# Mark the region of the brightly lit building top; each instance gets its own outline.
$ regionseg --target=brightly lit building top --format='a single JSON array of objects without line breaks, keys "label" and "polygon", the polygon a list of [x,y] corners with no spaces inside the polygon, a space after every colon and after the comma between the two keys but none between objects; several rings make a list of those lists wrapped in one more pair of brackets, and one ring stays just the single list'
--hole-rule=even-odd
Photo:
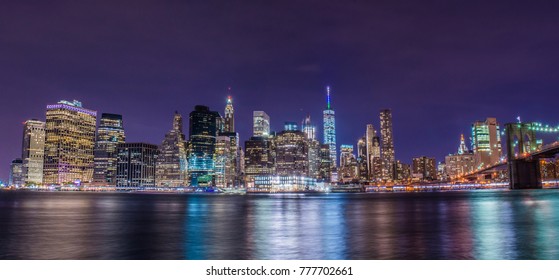
[{"label": "brightly lit building top", "polygon": [[96,111],[83,108],[82,104],[80,101],[74,100],[72,101],[62,100],[57,103],[58,104],[51,105],[47,105],[47,109],[50,110],[61,109],[65,109],[78,112],[80,113],[84,113],[93,116],[97,117],[97,113]]}]

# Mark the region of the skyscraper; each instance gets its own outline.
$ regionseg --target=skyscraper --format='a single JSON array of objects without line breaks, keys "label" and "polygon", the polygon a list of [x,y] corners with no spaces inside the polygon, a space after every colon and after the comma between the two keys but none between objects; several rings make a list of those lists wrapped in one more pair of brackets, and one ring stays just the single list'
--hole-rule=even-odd
[{"label": "skyscraper", "polygon": [[185,136],[183,132],[183,117],[177,112],[175,112],[173,119],[172,129],[166,134],[164,139],[158,149],[158,155],[156,163],[156,185],[164,187],[176,187],[189,185],[188,184],[187,158]]},{"label": "skyscraper", "polygon": [[88,183],[93,180],[96,120],[97,112],[95,111],[83,108],[81,102],[75,100],[71,102],[62,100],[56,104],[47,106],[46,117],[45,150],[43,177],[44,184],[49,184]]},{"label": "skyscraper", "polygon": [[302,131],[306,134],[307,138],[307,139],[312,140],[316,139],[316,127],[312,124],[311,119],[309,114],[303,121],[302,124]]},{"label": "skyscraper", "polygon": [[[215,160],[216,176],[216,186],[221,187],[226,187],[231,188],[239,185],[238,179],[240,176],[239,145],[239,135],[235,132],[222,132],[218,134],[216,142],[216,150],[214,160]],[[218,183],[217,179],[222,180]]]},{"label": "skyscraper", "polygon": [[210,111],[208,106],[196,105],[195,110],[190,113],[190,123],[188,149],[188,169],[190,176],[190,182],[192,186],[209,186],[213,184],[214,159],[216,139],[218,131],[217,122],[221,118],[218,112]]},{"label": "skyscraper", "polygon": [[10,170],[9,185],[12,186],[23,186],[24,184],[23,163],[22,159],[18,158],[12,161],[10,165]]},{"label": "skyscraper", "polygon": [[331,182],[332,176],[332,172],[330,152],[329,147],[331,147],[327,144],[321,144],[319,147],[319,159],[320,163],[319,166],[319,171],[318,180],[324,182]]},{"label": "skyscraper", "polygon": [[331,107],[330,87],[327,87],[327,106],[323,113],[323,120],[324,140],[324,144],[328,144],[330,148],[330,154],[332,167],[334,170],[337,165],[337,154],[336,139],[335,116],[335,111]]},{"label": "skyscraper", "polygon": [[360,181],[367,181],[369,178],[369,173],[367,149],[367,143],[365,135],[364,137],[359,138],[357,144],[357,158],[358,172],[358,176]]},{"label": "skyscraper", "polygon": [[231,96],[228,96],[227,101],[226,108],[225,106],[224,125],[224,132],[235,132],[234,117],[234,110]]},{"label": "skyscraper", "polygon": [[271,175],[275,173],[275,167],[274,162],[275,154],[272,137],[260,137],[254,136],[245,142],[245,155],[244,160],[245,164],[245,173],[247,182],[254,182],[254,178],[259,175]]},{"label": "skyscraper", "polygon": [[340,182],[347,183],[357,181],[358,177],[357,161],[353,153],[353,149],[354,151],[353,145],[340,145],[340,166],[338,174]]},{"label": "skyscraper", "polygon": [[122,143],[117,145],[117,168],[116,183],[117,187],[155,187],[155,183],[156,159],[158,146],[144,143]]},{"label": "skyscraper", "polygon": [[263,111],[254,111],[253,114],[253,136],[259,137],[260,136],[269,136],[270,134],[270,117]]},{"label": "skyscraper", "polygon": [[276,167],[276,174],[287,176],[309,176],[308,144],[305,133],[297,130],[286,130],[277,134],[275,141]]},{"label": "skyscraper", "polygon": [[394,180],[394,173],[395,156],[393,135],[392,114],[390,109],[384,109],[380,111],[381,142],[382,141],[381,149],[382,167],[382,178],[385,180]]},{"label": "skyscraper", "polygon": [[23,172],[23,178],[24,184],[42,184],[43,180],[44,149],[45,147],[45,122],[34,120],[29,120],[24,123],[23,135],[22,150]]},{"label": "skyscraper", "polygon": [[413,158],[412,167],[412,172],[414,177],[427,181],[432,181],[437,179],[437,168],[435,158],[429,158],[424,156],[420,156],[422,157]]},{"label": "skyscraper", "polygon": [[95,185],[108,186],[116,186],[117,154],[117,145],[125,142],[125,135],[123,126],[122,115],[102,113],[97,133],[94,155],[94,173],[93,177]]},{"label": "skyscraper", "polygon": [[472,141],[473,151],[476,158],[476,168],[481,169],[499,163],[502,154],[499,123],[497,123],[496,118],[488,118],[484,121],[477,121],[472,126]]}]

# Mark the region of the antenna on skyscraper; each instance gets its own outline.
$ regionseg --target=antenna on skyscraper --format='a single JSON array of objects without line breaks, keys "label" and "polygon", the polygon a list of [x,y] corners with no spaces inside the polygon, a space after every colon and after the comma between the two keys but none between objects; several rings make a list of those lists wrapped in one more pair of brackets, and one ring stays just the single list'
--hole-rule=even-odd
[{"label": "antenna on skyscraper", "polygon": [[330,101],[330,86],[328,86],[326,87],[327,93],[327,109],[330,109],[331,108]]}]

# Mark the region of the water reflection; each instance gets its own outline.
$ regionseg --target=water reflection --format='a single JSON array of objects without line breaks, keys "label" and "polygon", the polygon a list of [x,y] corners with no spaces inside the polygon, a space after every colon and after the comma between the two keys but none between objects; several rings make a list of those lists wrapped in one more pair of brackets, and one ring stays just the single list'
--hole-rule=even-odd
[{"label": "water reflection", "polygon": [[5,259],[559,259],[559,242],[556,237],[559,229],[559,190],[533,190],[529,191],[483,191],[469,192],[300,195],[259,195],[247,196],[54,193],[0,192],[0,258]]}]

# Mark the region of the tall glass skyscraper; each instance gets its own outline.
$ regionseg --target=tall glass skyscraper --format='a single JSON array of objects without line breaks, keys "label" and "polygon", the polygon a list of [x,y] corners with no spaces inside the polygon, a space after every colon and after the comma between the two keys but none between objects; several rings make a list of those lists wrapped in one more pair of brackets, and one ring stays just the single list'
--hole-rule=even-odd
[{"label": "tall glass skyscraper", "polygon": [[382,155],[381,154],[382,162],[382,175],[383,179],[388,180],[392,180],[395,178],[394,173],[395,156],[393,134],[392,115],[390,109],[384,109],[380,111],[381,142],[382,141],[381,145]]},{"label": "tall glass skyscraper", "polygon": [[207,106],[197,105],[194,110],[190,114],[189,145],[188,169],[190,176],[191,186],[209,186],[213,184],[214,160],[216,142],[216,138],[218,133],[218,119],[221,118],[218,112],[212,111]]},{"label": "tall glass skyscraper", "polygon": [[56,104],[47,106],[46,119],[45,154],[43,184],[49,184],[87,183],[92,182],[93,178],[94,162],[94,154],[96,123],[97,112],[95,111],[83,108],[81,102],[75,100],[71,102],[62,100]]},{"label": "tall glass skyscraper", "polygon": [[45,122],[34,120],[27,120],[24,124],[22,150],[23,170],[24,184],[42,184],[43,178],[44,151],[45,141]]},{"label": "tall glass skyscraper", "polygon": [[97,130],[97,136],[94,154],[94,182],[96,185],[109,186],[116,186],[117,156],[117,145],[125,142],[125,137],[123,125],[122,116],[117,114],[113,114],[103,113],[101,117],[99,126]]},{"label": "tall glass skyscraper", "polygon": [[335,168],[337,165],[337,156],[336,139],[335,116],[335,111],[331,108],[330,87],[327,87],[327,107],[323,112],[323,116],[324,144],[329,145],[330,149],[330,155],[332,168]]}]

